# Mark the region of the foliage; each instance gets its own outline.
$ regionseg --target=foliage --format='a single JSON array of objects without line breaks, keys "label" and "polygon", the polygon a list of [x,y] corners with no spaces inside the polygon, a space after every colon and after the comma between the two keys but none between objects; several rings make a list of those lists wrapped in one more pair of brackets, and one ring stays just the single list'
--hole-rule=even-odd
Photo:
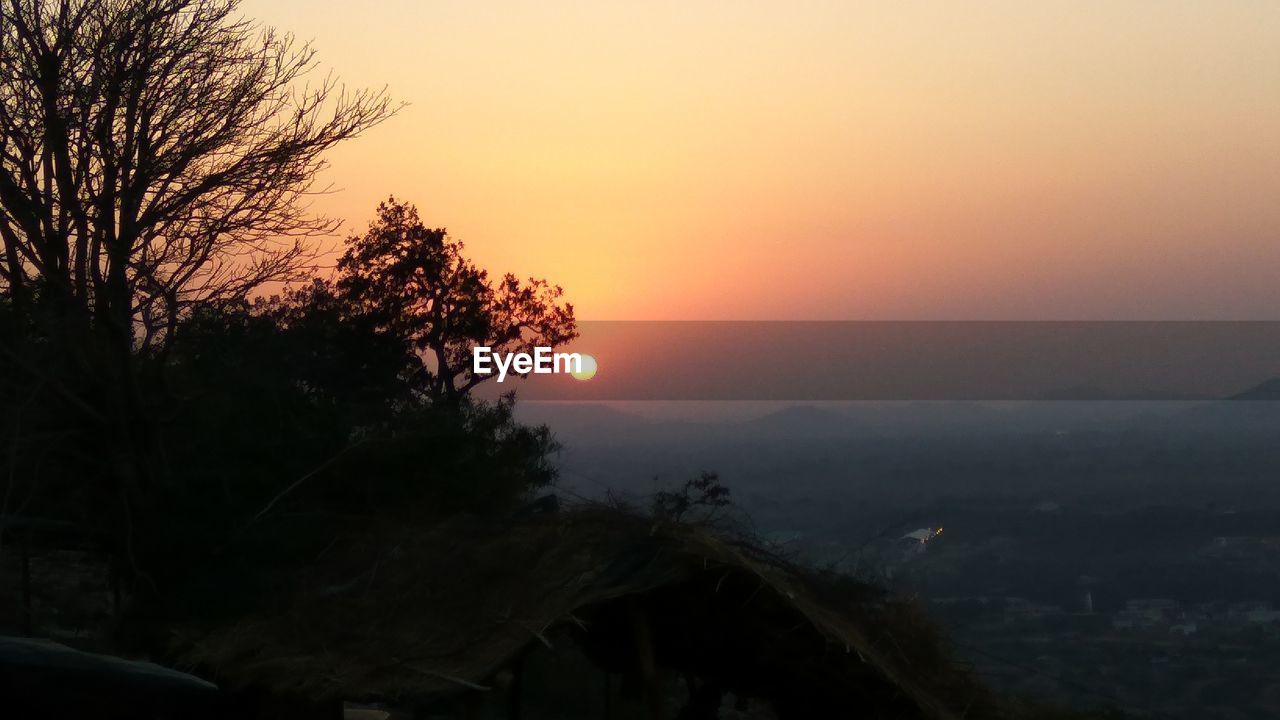
[{"label": "foliage", "polygon": [[19,516],[75,521],[87,535],[110,532],[107,509],[118,509],[120,491],[106,481],[113,449],[100,430],[102,417],[94,406],[104,391],[74,371],[74,364],[39,330],[40,323],[29,306],[21,313],[9,298],[0,293],[0,544],[4,543],[4,517]]},{"label": "foliage", "polygon": [[265,282],[300,278],[311,270],[309,236],[332,231],[335,222],[309,214],[306,201],[327,150],[388,118],[393,109],[382,92],[344,93],[332,78],[306,85],[316,63],[310,47],[237,17],[238,0],[14,0],[0,4],[0,294],[16,319],[5,330],[0,388],[7,424],[5,498],[21,498],[22,511],[63,515],[104,534],[135,576],[145,576],[145,550],[165,544],[152,530],[164,524],[165,498],[181,496],[187,481],[167,425],[179,409],[163,380],[175,329],[193,313],[235,305]]},{"label": "foliage", "polygon": [[[453,513],[503,514],[555,477],[550,431],[515,422],[512,396],[481,403],[468,395],[477,383],[464,357],[477,342],[508,351],[535,344],[556,346],[576,336],[572,307],[544,280],[490,279],[445,232],[424,226],[411,206],[390,200],[365,235],[351,239],[334,282],[314,277],[312,236],[333,232],[336,222],[310,214],[306,203],[327,150],[386,119],[394,111],[383,92],[343,92],[332,78],[307,84],[316,62],[310,47],[236,17],[238,0],[14,0],[0,4],[0,543],[11,515],[60,521],[104,545],[134,599],[134,617],[155,628],[164,609],[233,601],[231,587],[251,602],[263,583],[305,566],[335,538],[389,520],[422,522]],[[302,284],[275,297],[251,300],[267,282]]]},{"label": "foliage", "polygon": [[730,489],[722,484],[717,473],[703,471],[698,477],[687,480],[679,490],[661,490],[654,494],[652,512],[655,518],[676,522],[683,522],[692,520],[709,521],[714,519],[718,511],[730,505]]},{"label": "foliage", "polygon": [[430,394],[453,402],[492,375],[475,375],[471,366],[471,348],[478,345],[489,346],[496,352],[531,352],[535,346],[556,347],[578,336],[572,304],[562,303],[563,289],[536,278],[522,282],[509,273],[496,282],[463,255],[464,245],[441,228],[428,228],[421,220],[415,207],[392,198],[378,206],[377,217],[364,235],[349,238],[347,250],[338,263],[339,276],[334,293],[349,307],[349,313],[371,319],[378,327],[408,340],[431,363],[425,379]]},{"label": "foliage", "polygon": [[274,574],[309,562],[327,543],[349,531],[386,522],[430,522],[453,513],[495,514],[512,510],[533,491],[554,481],[555,443],[546,427],[526,427],[514,421],[512,396],[490,403],[464,398],[458,403],[439,403],[422,390],[423,365],[408,341],[373,325],[362,315],[347,316],[326,284],[316,283],[285,295],[228,309],[201,311],[177,327],[165,383],[180,400],[166,426],[167,457],[183,472],[173,491],[149,494],[147,536],[164,540],[149,547],[148,566],[173,575],[156,580],[170,588],[188,588],[175,596],[190,605],[190,591],[234,571],[239,591],[253,596],[257,580],[268,582]]}]

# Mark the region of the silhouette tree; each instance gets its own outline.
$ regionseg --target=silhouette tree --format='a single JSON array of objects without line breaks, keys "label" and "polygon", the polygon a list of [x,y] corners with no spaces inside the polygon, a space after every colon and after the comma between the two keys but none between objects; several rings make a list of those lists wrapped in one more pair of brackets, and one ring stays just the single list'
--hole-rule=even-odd
[{"label": "silhouette tree", "polygon": [[472,373],[471,353],[475,345],[489,346],[496,352],[530,352],[536,346],[556,347],[578,336],[572,304],[561,303],[562,288],[532,278],[523,283],[509,273],[496,282],[463,255],[464,243],[448,235],[445,229],[424,226],[415,207],[392,198],[378,206],[377,217],[364,235],[349,238],[347,250],[338,263],[337,296],[349,305],[352,313],[373,318],[380,327],[406,340],[427,359],[426,384],[429,395],[453,404],[477,385],[493,376]]},{"label": "silhouette tree", "polygon": [[556,477],[551,460],[557,448],[548,429],[517,424],[510,399],[491,403],[464,398],[457,406],[441,407],[422,391],[422,362],[406,340],[376,327],[368,316],[351,316],[325,283],[318,281],[278,297],[195,311],[177,325],[169,354],[166,380],[173,393],[186,399],[174,405],[164,428],[169,460],[182,470],[174,486],[157,488],[144,497],[149,543],[140,550],[151,577],[165,592],[149,610],[148,623],[162,608],[179,616],[226,613],[231,605],[252,606],[269,584],[308,565],[337,537],[390,523],[422,524],[456,512],[485,514],[510,512]]},{"label": "silhouette tree", "polygon": [[300,85],[314,67],[314,50],[270,29],[264,30],[234,16],[239,0],[8,0],[0,6],[0,234],[4,247],[0,284],[20,306],[35,294],[90,320],[120,352],[162,341],[183,310],[197,304],[238,298],[267,281],[295,278],[309,266],[305,236],[335,230],[335,222],[308,214],[303,201],[323,164],[320,154],[382,120],[392,111],[384,93],[363,91],[344,94],[330,76],[316,85]]},{"label": "silhouette tree", "polygon": [[[140,498],[173,478],[157,422],[166,401],[161,372],[176,325],[196,308],[232,305],[265,282],[305,277],[311,268],[309,236],[334,230],[336,222],[310,214],[305,206],[326,150],[387,118],[394,111],[384,92],[345,92],[330,76],[306,85],[315,65],[313,50],[292,38],[238,18],[238,0],[2,0],[0,14],[0,293],[14,317],[0,348],[6,372],[0,381],[37,394],[7,393],[62,425],[40,428],[44,436],[58,435],[65,451],[84,460],[73,470],[81,505],[110,520],[123,552],[131,552],[143,507]],[[11,465],[53,472],[35,458]],[[9,454],[30,452],[31,443],[14,441]]]},{"label": "silhouette tree", "polygon": [[[414,523],[452,512],[505,512],[554,479],[554,441],[547,429],[516,423],[511,397],[490,404],[470,399],[469,345],[482,342],[503,349],[560,344],[576,335],[572,309],[546,281],[490,280],[442,230],[425,229],[411,206],[387,202],[367,234],[352,239],[335,282],[315,279],[308,236],[333,230],[335,222],[308,214],[305,204],[326,150],[386,118],[394,110],[380,92],[346,94],[330,79],[303,85],[314,64],[311,48],[235,18],[236,0],[0,0],[0,543],[12,513],[59,520],[92,533],[122,571],[136,620],[160,628],[165,610],[186,614],[235,594],[248,604],[256,598],[251,575],[267,583],[312,559],[337,536],[389,519]],[[311,281],[277,298],[252,301],[249,295],[268,281]]]}]

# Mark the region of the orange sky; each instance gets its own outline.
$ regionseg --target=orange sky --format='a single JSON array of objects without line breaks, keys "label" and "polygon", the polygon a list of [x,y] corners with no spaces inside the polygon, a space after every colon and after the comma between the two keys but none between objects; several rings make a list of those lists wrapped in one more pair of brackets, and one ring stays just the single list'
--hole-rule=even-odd
[{"label": "orange sky", "polygon": [[248,0],[244,13],[315,41],[322,63],[353,85],[388,86],[394,98],[411,103],[398,117],[334,153],[329,179],[343,191],[320,201],[324,209],[362,230],[379,199],[391,193],[416,203],[429,223],[447,226],[485,267],[547,277],[563,285],[584,319],[1280,319],[1280,3],[1269,0],[896,1],[499,2]]}]

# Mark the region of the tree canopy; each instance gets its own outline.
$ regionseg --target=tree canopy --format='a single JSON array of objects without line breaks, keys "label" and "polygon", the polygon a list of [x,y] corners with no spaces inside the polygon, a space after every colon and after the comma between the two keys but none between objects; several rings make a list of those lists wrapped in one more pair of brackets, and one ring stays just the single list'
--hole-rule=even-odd
[{"label": "tree canopy", "polygon": [[[68,521],[100,538],[147,613],[188,602],[225,576],[271,578],[272,569],[302,562],[336,535],[389,516],[427,519],[454,512],[501,513],[553,480],[555,444],[548,430],[515,422],[512,395],[490,403],[468,397],[477,382],[463,360],[474,342],[505,348],[561,344],[576,335],[572,308],[546,280],[493,279],[464,255],[462,243],[422,223],[413,207],[390,199],[366,233],[351,238],[334,278],[318,275],[314,236],[335,232],[338,221],[312,214],[308,205],[326,151],[385,120],[395,109],[383,91],[345,91],[330,75],[314,80],[315,52],[289,36],[238,18],[238,0],[0,0],[0,543],[7,518],[20,515]],[[262,298],[266,284],[282,282],[288,290]]]},{"label": "tree canopy", "polygon": [[522,282],[509,272],[496,282],[463,255],[464,245],[442,228],[428,228],[421,220],[415,206],[391,198],[378,206],[377,218],[363,235],[351,237],[338,265],[339,276],[334,293],[353,313],[369,319],[378,327],[406,338],[428,360],[427,385],[433,396],[452,401],[493,376],[472,373],[471,348],[480,344],[499,352],[529,352],[536,346],[556,347],[578,336],[572,304],[562,303],[563,289],[538,278]]}]

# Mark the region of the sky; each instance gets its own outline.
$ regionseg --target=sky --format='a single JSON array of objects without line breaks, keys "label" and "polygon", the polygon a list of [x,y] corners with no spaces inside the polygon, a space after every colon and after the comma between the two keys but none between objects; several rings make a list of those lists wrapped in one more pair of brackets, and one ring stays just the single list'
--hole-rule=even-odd
[{"label": "sky", "polygon": [[325,179],[337,190],[316,205],[359,232],[390,193],[416,204],[429,224],[448,227],[482,266],[562,284],[581,318],[596,320],[741,319],[1280,319],[1280,3],[1269,0],[824,1],[693,0],[536,2],[246,0],[243,13],[314,42],[321,65],[352,86],[383,87],[408,106],[388,122],[333,152]]}]

